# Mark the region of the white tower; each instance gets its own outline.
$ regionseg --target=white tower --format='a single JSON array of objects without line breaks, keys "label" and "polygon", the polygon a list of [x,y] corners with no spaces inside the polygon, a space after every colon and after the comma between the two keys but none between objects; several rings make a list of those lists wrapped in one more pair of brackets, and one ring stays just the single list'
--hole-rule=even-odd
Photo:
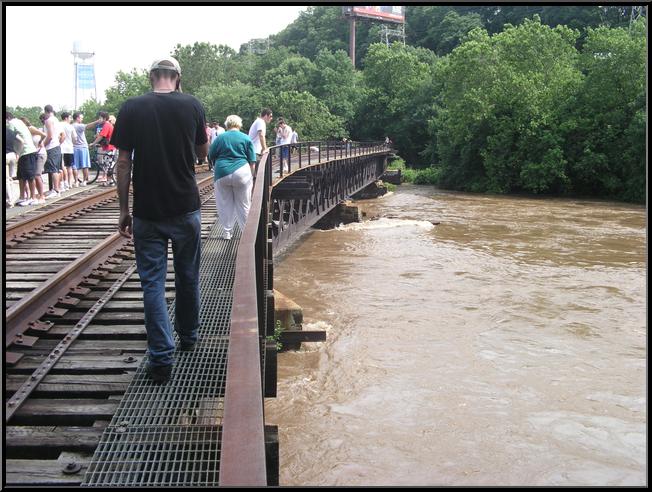
[{"label": "white tower", "polygon": [[78,93],[81,92],[82,96],[82,100],[86,99],[88,95],[92,94],[97,101],[97,94],[93,60],[92,59],[95,54],[91,49],[80,41],[73,41],[73,51],[70,53],[74,55],[75,79],[75,91],[74,108],[78,110]]}]

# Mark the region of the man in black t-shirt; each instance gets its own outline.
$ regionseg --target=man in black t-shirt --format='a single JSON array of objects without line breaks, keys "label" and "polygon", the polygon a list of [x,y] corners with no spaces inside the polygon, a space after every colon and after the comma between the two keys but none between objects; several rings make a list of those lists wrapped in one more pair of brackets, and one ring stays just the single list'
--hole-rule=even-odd
[{"label": "man in black t-shirt", "polygon": [[[120,204],[119,233],[129,238],[133,232],[137,266],[144,295],[144,305],[149,355],[148,375],[157,383],[164,383],[171,378],[175,346],[165,298],[168,240],[172,240],[174,263],[176,296],[175,329],[179,337],[181,350],[192,350],[197,340],[199,321],[199,273],[201,233],[200,199],[194,173],[195,155],[204,160],[208,150],[204,111],[201,104],[195,97],[181,93],[180,88],[181,67],[173,57],[167,57],[153,62],[149,73],[153,92],[126,100],[120,110],[111,141],[118,149],[117,181]],[[128,200],[132,167],[132,151],[133,155],[133,220],[129,213]]]}]

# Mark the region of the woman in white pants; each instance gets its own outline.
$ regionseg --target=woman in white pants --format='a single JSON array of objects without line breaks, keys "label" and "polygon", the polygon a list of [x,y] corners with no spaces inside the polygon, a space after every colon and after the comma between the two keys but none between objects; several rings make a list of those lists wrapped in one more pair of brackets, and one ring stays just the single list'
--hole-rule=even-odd
[{"label": "woman in white pants", "polygon": [[217,211],[224,229],[224,239],[230,240],[236,219],[242,232],[243,232],[250,206],[256,157],[253,143],[247,134],[241,132],[242,120],[238,115],[229,115],[224,123],[227,131],[217,136],[210,147],[208,157],[214,164],[215,194]]}]

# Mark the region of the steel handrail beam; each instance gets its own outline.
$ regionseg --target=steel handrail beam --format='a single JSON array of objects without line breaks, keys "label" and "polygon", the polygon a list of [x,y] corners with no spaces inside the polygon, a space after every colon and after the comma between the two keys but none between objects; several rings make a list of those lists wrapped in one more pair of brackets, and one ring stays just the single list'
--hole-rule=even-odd
[{"label": "steel handrail beam", "polygon": [[[261,330],[259,320],[259,306],[266,287],[258,283],[259,273],[256,265],[263,265],[272,258],[257,258],[256,246],[261,244],[269,224],[269,204],[275,165],[280,166],[280,162],[273,163],[271,157],[276,149],[293,146],[293,143],[268,148],[262,155],[255,172],[255,181],[250,211],[237,249],[231,318],[222,428],[219,485],[236,486],[250,485],[255,486],[267,485],[265,446],[263,398],[261,368]],[[338,142],[304,142],[310,153],[310,144],[318,144],[318,158],[315,164],[322,163],[323,147],[327,148],[325,156],[330,161],[330,149],[339,151],[339,156],[334,152],[333,159],[388,152],[389,146],[376,142],[362,144]]]},{"label": "steel handrail beam", "polygon": [[255,248],[263,206],[264,193],[268,193],[264,174],[270,169],[266,164],[270,154],[267,149],[259,160],[249,215],[237,249],[226,379],[219,479],[220,485],[240,485],[267,486],[265,448],[263,401],[261,371]]}]

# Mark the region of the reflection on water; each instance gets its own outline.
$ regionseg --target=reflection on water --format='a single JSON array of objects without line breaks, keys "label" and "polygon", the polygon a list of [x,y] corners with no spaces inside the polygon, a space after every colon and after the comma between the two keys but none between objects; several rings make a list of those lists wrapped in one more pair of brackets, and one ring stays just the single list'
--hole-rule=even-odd
[{"label": "reflection on water", "polygon": [[278,398],[266,402],[266,420],[280,427],[281,485],[641,485],[646,483],[646,258],[645,209],[610,202],[538,199],[449,193],[405,184],[389,197],[360,202],[369,216],[380,219],[309,234],[275,267],[275,286],[304,307],[304,319],[328,331],[327,343],[306,345],[301,352],[280,354]]}]

